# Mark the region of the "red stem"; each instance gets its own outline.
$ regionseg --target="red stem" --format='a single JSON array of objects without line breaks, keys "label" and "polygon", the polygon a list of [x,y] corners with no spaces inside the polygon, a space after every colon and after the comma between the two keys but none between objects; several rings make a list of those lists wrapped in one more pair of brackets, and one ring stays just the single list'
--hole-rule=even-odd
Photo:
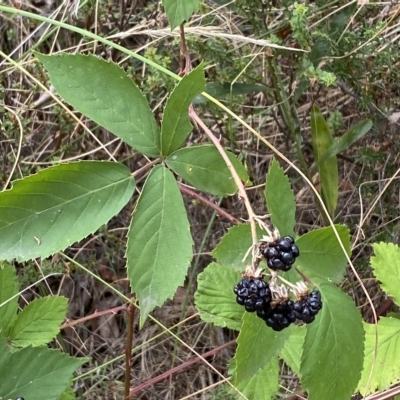
[{"label": "red stem", "polygon": [[[166,379],[173,375],[177,373],[183,372],[183,370],[191,365],[196,363],[202,361],[202,359],[197,357],[194,357],[186,362],[169,370],[162,374],[145,382],[134,388],[130,390],[130,396],[136,395],[141,391],[148,387]],[[220,346],[202,355],[202,358],[213,356],[225,348],[231,345],[236,343],[236,340],[233,340]]]},{"label": "red stem", "polygon": [[197,193],[192,190],[181,184],[179,184],[179,187],[182,193],[186,194],[192,197],[197,199],[215,210],[218,214],[226,218],[235,224],[240,224],[240,221],[231,215],[216,204]]}]

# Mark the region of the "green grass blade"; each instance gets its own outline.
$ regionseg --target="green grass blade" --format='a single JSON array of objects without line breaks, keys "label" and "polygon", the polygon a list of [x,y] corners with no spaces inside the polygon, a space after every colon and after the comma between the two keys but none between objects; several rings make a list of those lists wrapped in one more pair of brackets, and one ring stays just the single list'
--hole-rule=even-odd
[{"label": "green grass blade", "polygon": [[[335,211],[337,206],[338,194],[338,166],[336,156],[332,156],[319,164],[318,169],[320,178],[322,198],[331,217],[334,217]],[[313,106],[311,113],[311,122],[312,144],[316,164],[319,160],[333,144],[333,139],[328,126],[323,116],[318,107]]]}]

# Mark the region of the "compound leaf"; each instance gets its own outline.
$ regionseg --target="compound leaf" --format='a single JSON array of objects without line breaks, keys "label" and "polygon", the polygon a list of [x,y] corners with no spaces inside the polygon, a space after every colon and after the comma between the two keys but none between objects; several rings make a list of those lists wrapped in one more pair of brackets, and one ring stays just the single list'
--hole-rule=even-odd
[{"label": "compound leaf", "polygon": [[[333,217],[337,206],[338,194],[338,168],[337,159],[335,154],[324,161],[318,164],[318,168],[321,186],[321,194],[329,214]],[[311,113],[311,133],[313,150],[316,163],[318,163],[320,158],[323,156],[334,143],[329,127],[318,107],[313,106]]]},{"label": "compound leaf", "polygon": [[171,26],[171,30],[175,29],[177,26],[188,20],[193,13],[199,9],[200,5],[200,0],[163,0],[162,3],[165,9],[167,16],[169,22]]},{"label": "compound leaf", "polygon": [[381,287],[389,296],[393,298],[397,305],[400,305],[400,248],[396,245],[392,243],[375,243],[373,246],[375,256],[371,257],[371,265],[374,270],[374,274],[380,282]]},{"label": "compound leaf", "polygon": [[36,299],[28,304],[18,315],[16,320],[12,327],[8,337],[14,347],[25,347],[29,346],[36,347],[44,345],[51,341],[59,333],[59,328],[66,315],[68,302],[68,298],[57,296],[49,296],[42,298]]},{"label": "compound leaf", "polygon": [[206,322],[213,323],[218,326],[225,327],[236,330],[240,330],[242,317],[244,310],[236,301],[236,297],[233,291],[234,286],[240,281],[240,275],[231,268],[215,263],[211,263],[198,277],[198,287],[195,296],[196,306],[199,312],[201,319]]},{"label": "compound leaf", "polygon": [[110,162],[83,161],[74,163],[63,164],[48,168],[26,178],[14,182],[12,189],[0,193],[0,259],[24,261],[40,257],[44,258],[62,250],[92,233],[114,216],[122,209],[132,196],[135,186],[134,180],[128,168],[121,164]]},{"label": "compound leaf", "polygon": [[205,90],[205,81],[203,67],[201,63],[198,67],[183,77],[181,81],[177,85],[167,100],[161,125],[161,152],[164,157],[179,149],[193,128],[188,115],[188,109],[194,98]]},{"label": "compound leaf", "polygon": [[6,336],[13,323],[17,316],[18,306],[18,298],[17,296],[11,300],[10,299],[18,292],[19,286],[18,281],[16,276],[15,267],[7,263],[0,263],[0,331]]},{"label": "compound leaf", "polygon": [[[216,148],[212,145],[204,145],[200,146],[192,146],[178,150],[167,157],[166,162],[169,167],[186,181],[198,189],[215,195],[224,196],[233,194],[237,192],[237,187],[225,162]],[[243,182],[248,183],[249,178],[244,167],[236,157],[231,152],[226,152],[236,171]]]},{"label": "compound leaf", "polygon": [[35,348],[29,347],[21,349],[16,352],[10,352],[5,342],[1,339],[0,344],[0,398],[7,399],[13,399],[17,397],[23,397],[30,400],[57,400],[69,385],[72,375],[77,368],[90,360],[87,358],[74,358],[55,350],[44,347],[39,347]]},{"label": "compound leaf", "polygon": [[292,188],[289,180],[277,161],[273,159],[268,172],[266,180],[265,194],[268,210],[271,215],[271,220],[273,224],[279,231],[281,236],[285,236],[287,235],[294,236],[295,216],[295,200]]},{"label": "compound leaf", "polygon": [[[360,381],[358,385],[358,389],[364,397],[377,390],[384,391],[389,388],[391,384],[399,380],[400,374],[400,366],[399,362],[400,352],[400,320],[393,318],[380,317],[378,325],[368,324],[364,323],[364,327],[366,334],[365,340],[364,361],[364,365]],[[376,347],[376,335],[378,332],[378,342]],[[370,374],[372,369],[372,375]]]},{"label": "compound leaf", "polygon": [[[240,271],[244,271],[246,267],[251,261],[252,254],[249,250],[252,245],[251,229],[249,224],[241,224],[236,226],[229,228],[227,233],[223,237],[218,245],[214,249],[211,254],[217,261],[219,263],[233,269]],[[257,233],[260,238],[264,232],[257,225]],[[248,252],[246,260],[243,263],[242,261],[245,256]]]},{"label": "compound leaf", "polygon": [[117,64],[109,62],[92,55],[73,54],[47,55],[35,53],[40,62],[44,65],[48,72],[52,83],[60,96],[77,110],[117,136],[133,148],[150,157],[158,157],[160,153],[160,132],[153,114],[147,101],[137,86]]},{"label": "compound leaf", "polygon": [[157,306],[161,306],[167,299],[172,297],[178,286],[182,285],[192,257],[192,250],[193,242],[190,232],[190,228],[182,198],[176,181],[169,170],[160,165],[153,168],[145,183],[132,218],[128,236],[127,253],[126,251],[128,274],[133,292],[137,294],[141,311],[140,324],[143,325],[149,313]]},{"label": "compound leaf", "polygon": [[280,332],[274,332],[271,328],[267,327],[264,321],[253,313],[249,313],[245,312],[243,316],[243,321],[239,336],[237,340],[238,347],[234,358],[236,367],[234,379],[235,383],[240,385],[243,382],[247,381],[270,362],[272,358],[276,357],[279,353],[289,335],[289,330],[284,330]]},{"label": "compound leaf", "polygon": [[321,283],[320,288],[322,296],[323,306],[313,323],[308,325],[304,345],[300,369],[302,387],[308,391],[310,400],[328,400],[347,399],[351,397],[359,381],[363,362],[364,340],[364,333],[361,316],[351,298],[334,286],[327,283]]},{"label": "compound leaf", "polygon": [[[331,226],[323,228],[314,230],[300,237],[296,242],[300,250],[300,255],[296,261],[299,268],[302,271],[308,276],[309,274],[334,282],[341,282],[346,269],[347,261]],[[348,254],[350,254],[350,236],[349,231],[345,226],[339,225],[334,225]]]}]

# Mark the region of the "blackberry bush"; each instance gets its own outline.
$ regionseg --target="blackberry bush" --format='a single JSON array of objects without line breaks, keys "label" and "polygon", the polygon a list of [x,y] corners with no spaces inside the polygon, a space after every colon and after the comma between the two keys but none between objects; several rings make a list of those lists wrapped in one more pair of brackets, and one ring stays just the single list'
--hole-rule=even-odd
[{"label": "blackberry bush", "polygon": [[282,238],[278,238],[272,242],[264,241],[260,248],[262,254],[265,258],[267,260],[267,264],[269,268],[275,271],[277,270],[288,271],[290,270],[295,260],[300,254],[299,250],[295,243],[294,239],[290,236],[286,236]]}]

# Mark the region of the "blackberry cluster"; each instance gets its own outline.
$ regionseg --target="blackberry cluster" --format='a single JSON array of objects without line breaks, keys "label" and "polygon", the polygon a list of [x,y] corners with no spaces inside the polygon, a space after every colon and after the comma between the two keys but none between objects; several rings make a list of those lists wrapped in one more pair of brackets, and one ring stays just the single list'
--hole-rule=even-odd
[{"label": "blackberry cluster", "polygon": [[293,310],[297,319],[302,321],[306,323],[310,323],[314,321],[316,315],[322,307],[321,295],[320,292],[315,290],[310,293],[308,297],[300,301],[293,302]]},{"label": "blackberry cluster", "polygon": [[271,308],[257,312],[257,315],[265,321],[267,326],[271,327],[275,331],[280,331],[288,327],[292,323],[296,322],[296,317],[293,308],[293,302],[290,300],[288,300],[278,304],[272,309]]},{"label": "blackberry cluster", "polygon": [[253,312],[261,310],[269,306],[271,299],[271,292],[268,283],[261,279],[252,278],[248,277],[244,277],[234,288],[234,293],[237,295],[236,300],[238,304],[243,305],[248,312]]},{"label": "blackberry cluster", "polygon": [[281,238],[270,244],[262,250],[262,255],[266,258],[268,267],[273,270],[289,271],[296,258],[300,255],[298,247],[295,244],[294,240],[290,235],[285,237]]},{"label": "blackberry cluster", "polygon": [[276,305],[276,300],[272,301],[272,296],[269,284],[260,278],[244,277],[234,288],[237,303],[245,307],[246,311],[251,312],[256,312],[258,317],[265,321],[266,325],[276,331],[280,331],[286,328],[297,320],[307,323],[313,322],[316,315],[322,307],[321,295],[319,291],[315,290],[311,292],[308,296],[296,301],[281,298]]}]

